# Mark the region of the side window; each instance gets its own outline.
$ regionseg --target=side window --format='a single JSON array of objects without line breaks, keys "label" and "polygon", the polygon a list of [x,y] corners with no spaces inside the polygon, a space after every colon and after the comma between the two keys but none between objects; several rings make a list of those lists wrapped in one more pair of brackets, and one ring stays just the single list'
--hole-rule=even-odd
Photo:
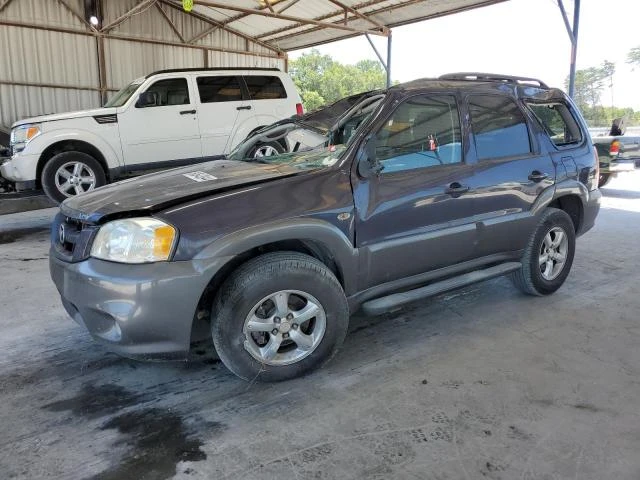
[{"label": "side window", "polygon": [[569,109],[565,104],[560,102],[544,103],[536,103],[526,102],[528,106],[552,141],[557,146],[565,146],[574,144],[578,144],[582,142],[582,133],[580,128]]},{"label": "side window", "polygon": [[243,77],[244,78],[249,91],[250,99],[255,100],[282,99],[287,98],[287,93],[280,79],[275,76],[257,76],[252,75]]},{"label": "side window", "polygon": [[207,77],[197,77],[197,84],[201,103],[212,103],[238,101],[242,101],[242,93],[238,77],[234,76],[207,76]]},{"label": "side window", "polygon": [[507,157],[523,156],[531,153],[531,147],[528,129],[524,116],[514,101],[508,97],[495,95],[477,95],[469,97],[469,106],[472,130],[475,140],[478,161]]},{"label": "side window", "polygon": [[461,130],[455,97],[447,95],[435,95],[433,96],[418,96],[410,98],[399,106],[376,135],[376,158],[384,167],[383,174],[436,166],[462,163]]},{"label": "side window", "polygon": [[146,91],[146,92],[151,94],[152,98],[155,98],[155,104],[147,105],[153,107],[190,104],[187,80],[184,78],[176,78],[174,79],[160,80],[152,84]]}]

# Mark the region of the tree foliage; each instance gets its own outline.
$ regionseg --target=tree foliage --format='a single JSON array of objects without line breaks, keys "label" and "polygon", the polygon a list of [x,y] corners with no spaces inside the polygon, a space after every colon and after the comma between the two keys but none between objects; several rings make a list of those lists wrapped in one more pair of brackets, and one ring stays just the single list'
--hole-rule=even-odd
[{"label": "tree foliage", "polygon": [[633,48],[628,52],[627,59],[627,63],[637,67],[640,67],[640,46],[638,46]]},{"label": "tree foliage", "polygon": [[[615,64],[605,60],[601,66],[582,69],[576,71],[575,83],[574,100],[581,110],[586,111],[587,107],[594,108],[599,104],[603,89],[608,85],[604,81],[608,79],[610,83],[615,70]],[[565,85],[568,90],[569,76],[565,81]]]},{"label": "tree foliage", "polygon": [[310,111],[327,104],[332,103],[346,96],[379,88],[384,88],[386,81],[386,72],[379,62],[372,60],[363,60],[353,65],[345,65],[334,60],[329,55],[323,55],[314,48],[310,53],[304,54],[297,59],[290,62],[290,73],[303,99],[305,110]]}]

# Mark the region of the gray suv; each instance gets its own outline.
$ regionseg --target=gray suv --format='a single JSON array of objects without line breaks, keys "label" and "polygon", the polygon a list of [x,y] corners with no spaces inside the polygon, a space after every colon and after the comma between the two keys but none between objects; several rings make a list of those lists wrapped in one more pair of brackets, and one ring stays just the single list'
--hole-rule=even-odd
[{"label": "gray suv", "polygon": [[499,275],[509,275],[516,287],[531,295],[547,295],[556,291],[567,278],[574,258],[576,237],[592,228],[599,209],[598,162],[586,125],[572,101],[562,92],[534,79],[475,73],[465,73],[415,81],[374,92],[268,127],[245,141],[278,142],[277,155],[246,156],[252,145],[240,146],[230,158],[132,179],[63,202],[52,228],[50,270],[67,312],[99,341],[124,356],[185,358],[193,341],[209,337],[226,367],[244,379],[283,380],[303,374],[329,361],[345,339],[350,314],[360,309],[374,315],[396,309],[409,302]]}]

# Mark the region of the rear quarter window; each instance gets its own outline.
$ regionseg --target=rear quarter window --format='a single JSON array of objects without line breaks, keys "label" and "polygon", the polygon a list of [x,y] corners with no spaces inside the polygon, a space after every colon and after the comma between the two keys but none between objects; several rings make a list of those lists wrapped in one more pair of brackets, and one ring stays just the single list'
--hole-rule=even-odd
[{"label": "rear quarter window", "polygon": [[563,147],[580,144],[583,139],[582,132],[577,122],[566,104],[559,102],[540,103],[526,102],[527,106],[533,113],[545,132],[556,146]]},{"label": "rear quarter window", "polygon": [[244,77],[249,93],[251,100],[264,100],[283,99],[287,98],[286,90],[279,77],[266,75],[252,75]]}]

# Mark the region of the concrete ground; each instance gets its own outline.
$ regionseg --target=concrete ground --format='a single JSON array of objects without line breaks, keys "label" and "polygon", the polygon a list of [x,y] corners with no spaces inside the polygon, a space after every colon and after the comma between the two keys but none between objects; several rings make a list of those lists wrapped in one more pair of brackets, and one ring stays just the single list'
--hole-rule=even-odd
[{"label": "concrete ground", "polygon": [[613,181],[605,193],[597,227],[579,240],[573,271],[564,287],[548,299],[521,296],[506,279],[498,279],[421,302],[401,313],[375,318],[355,316],[343,350],[327,367],[304,378],[278,384],[250,384],[236,378],[207,351],[198,349],[187,363],[141,363],[117,357],[95,343],[65,314],[48,275],[46,226],[54,209],[0,217],[0,432],[0,478],[123,479],[332,479],[629,479],[640,479],[640,246],[640,172]]}]

